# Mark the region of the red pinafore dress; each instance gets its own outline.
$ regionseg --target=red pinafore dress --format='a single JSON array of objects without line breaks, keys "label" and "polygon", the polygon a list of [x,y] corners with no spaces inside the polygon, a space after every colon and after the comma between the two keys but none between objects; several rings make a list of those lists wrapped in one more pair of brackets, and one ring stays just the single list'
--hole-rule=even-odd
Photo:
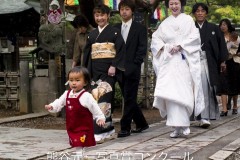
[{"label": "red pinafore dress", "polygon": [[75,98],[69,98],[69,94],[71,90],[69,90],[67,94],[66,103],[66,125],[67,131],[69,138],[69,142],[72,147],[86,147],[95,146],[96,144],[94,137],[93,118],[92,113],[86,108],[81,105],[79,101],[80,97],[82,96],[85,91],[83,91]]}]

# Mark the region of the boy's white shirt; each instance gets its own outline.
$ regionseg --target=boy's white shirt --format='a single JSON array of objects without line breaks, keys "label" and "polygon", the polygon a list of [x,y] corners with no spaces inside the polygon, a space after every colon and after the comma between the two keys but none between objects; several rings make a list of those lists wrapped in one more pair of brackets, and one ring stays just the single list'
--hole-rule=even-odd
[{"label": "boy's white shirt", "polygon": [[[95,118],[98,122],[99,119],[105,119],[105,117],[103,113],[98,105],[96,101],[93,97],[89,92],[86,92],[82,94],[82,95],[79,99],[80,104],[84,107],[88,109],[92,113],[93,117],[94,120]],[[54,108],[51,110],[49,110],[49,112],[54,113],[61,111],[61,110],[66,104],[66,100],[68,91],[65,91],[60,97],[53,102],[48,105],[50,105]],[[69,98],[74,98],[78,97],[79,94],[85,90],[83,90],[77,93],[73,93],[73,90],[71,90],[69,94]]]}]

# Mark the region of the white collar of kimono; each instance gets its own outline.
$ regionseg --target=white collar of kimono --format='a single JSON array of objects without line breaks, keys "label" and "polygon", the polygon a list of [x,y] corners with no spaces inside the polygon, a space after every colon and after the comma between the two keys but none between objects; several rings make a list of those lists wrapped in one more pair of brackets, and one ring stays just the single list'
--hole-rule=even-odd
[{"label": "white collar of kimono", "polygon": [[105,28],[108,24],[105,25],[105,26],[101,28],[98,26],[99,33],[101,33]]},{"label": "white collar of kimono", "polygon": [[198,23],[198,24],[200,28],[201,29],[205,21],[201,24]]},{"label": "white collar of kimono", "polygon": [[132,22],[132,19],[130,19],[130,20],[126,22],[126,23],[122,21],[122,27],[125,25],[127,25],[127,27],[131,26]]}]

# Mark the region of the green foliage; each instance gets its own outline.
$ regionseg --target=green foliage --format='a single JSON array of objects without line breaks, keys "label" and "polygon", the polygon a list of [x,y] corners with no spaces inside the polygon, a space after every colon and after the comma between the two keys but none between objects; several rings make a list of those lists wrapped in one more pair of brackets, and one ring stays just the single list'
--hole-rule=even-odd
[{"label": "green foliage", "polygon": [[109,23],[112,25],[119,23],[121,23],[121,18],[119,14],[114,14],[114,15],[110,17]]},{"label": "green foliage", "polygon": [[187,5],[184,9],[185,13],[190,14],[192,9],[192,6],[197,2],[201,2],[207,4],[207,5],[209,8],[208,21],[218,24],[219,23],[221,19],[226,18],[230,19],[232,22],[236,24],[240,22],[240,9],[239,4],[240,6],[240,1],[238,0],[188,0],[187,3]]},{"label": "green foliage", "polygon": [[233,23],[239,23],[240,21],[240,10],[239,8],[227,5],[226,7],[222,8],[220,8],[216,9],[215,13],[219,15],[220,17],[221,15],[221,19],[223,18],[227,18],[231,20],[232,20]]},{"label": "green foliage", "polygon": [[121,90],[119,84],[117,83],[116,82],[115,87],[114,101],[114,105],[117,106],[121,106],[122,104],[122,98],[123,100]]},{"label": "green foliage", "polygon": [[71,23],[72,22],[66,21],[66,29],[70,31],[74,31],[75,30]]}]

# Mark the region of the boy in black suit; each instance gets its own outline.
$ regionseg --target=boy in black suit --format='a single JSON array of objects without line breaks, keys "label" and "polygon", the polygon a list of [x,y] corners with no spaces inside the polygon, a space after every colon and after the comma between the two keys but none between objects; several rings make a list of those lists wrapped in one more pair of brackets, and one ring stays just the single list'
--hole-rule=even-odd
[{"label": "boy in black suit", "polygon": [[[147,50],[147,32],[146,28],[142,25],[133,21],[132,17],[135,7],[131,0],[125,0],[120,2],[118,7],[122,18],[122,23],[116,25],[116,27],[120,29],[124,40],[126,44],[126,58],[124,78],[123,82],[120,86],[124,97],[124,112],[120,122],[121,124],[121,130],[118,134],[118,137],[124,137],[129,136],[131,132],[134,133],[139,133],[149,128],[149,127],[141,110],[137,103],[137,97],[138,87],[140,79],[141,73],[141,65],[146,54]],[[132,120],[136,123],[136,130],[131,130],[131,124]]]}]

